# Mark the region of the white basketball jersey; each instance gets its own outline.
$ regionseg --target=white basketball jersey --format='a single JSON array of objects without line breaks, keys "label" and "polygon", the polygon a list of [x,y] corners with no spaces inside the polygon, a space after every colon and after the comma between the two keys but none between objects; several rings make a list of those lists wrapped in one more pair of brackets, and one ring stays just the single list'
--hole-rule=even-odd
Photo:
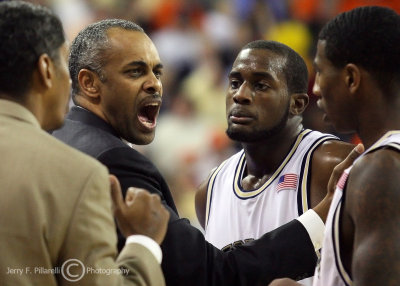
[{"label": "white basketball jersey", "polygon": [[[345,268],[344,268],[340,254],[339,229],[340,231],[340,216],[342,204],[343,189],[344,189],[352,166],[345,170],[338,182],[327,218],[322,251],[321,256],[321,261],[315,272],[313,286],[348,286],[353,284],[351,276]],[[391,131],[387,133],[360,156],[357,160],[366,154],[380,148],[393,148],[400,151],[400,131]]]},{"label": "white basketball jersey", "polygon": [[339,140],[335,136],[305,129],[299,134],[293,145],[279,167],[274,173],[263,185],[256,189],[247,191],[243,189],[241,183],[246,167],[246,160],[244,151],[242,150],[225,161],[212,172],[208,183],[205,234],[207,240],[218,248],[225,250],[236,244],[241,244],[249,240],[257,239],[266,233],[296,218],[304,212],[309,209],[309,188],[311,177],[311,162],[313,151],[325,141],[334,139]]}]

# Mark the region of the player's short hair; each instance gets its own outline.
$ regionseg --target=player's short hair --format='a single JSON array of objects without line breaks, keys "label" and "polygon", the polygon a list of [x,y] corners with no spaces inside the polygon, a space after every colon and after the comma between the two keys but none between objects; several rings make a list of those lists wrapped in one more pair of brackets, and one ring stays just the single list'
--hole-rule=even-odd
[{"label": "player's short hair", "polygon": [[398,83],[400,70],[400,15],[390,8],[375,6],[363,6],[340,14],[325,25],[319,33],[319,40],[326,40],[325,53],[327,58],[331,61],[333,65],[340,68],[349,63],[357,64],[373,74],[379,85],[384,88],[394,80]]},{"label": "player's short hair", "polygon": [[288,46],[282,43],[274,41],[261,40],[257,40],[249,43],[244,46],[241,50],[250,49],[264,49],[272,51],[276,54],[281,56],[286,59],[285,65],[282,70],[287,82],[288,94],[298,93],[307,93],[308,87],[308,70],[305,62],[303,58],[296,52]]}]

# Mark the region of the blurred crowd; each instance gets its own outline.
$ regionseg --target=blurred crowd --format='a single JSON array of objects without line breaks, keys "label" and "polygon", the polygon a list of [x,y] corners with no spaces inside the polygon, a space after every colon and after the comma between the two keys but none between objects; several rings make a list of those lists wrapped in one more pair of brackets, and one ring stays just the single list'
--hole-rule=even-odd
[{"label": "blurred crowd", "polygon": [[[274,40],[287,44],[300,54],[307,62],[310,74],[310,104],[304,116],[304,127],[335,134],[333,129],[322,122],[322,114],[316,106],[316,98],[312,95],[313,75],[312,61],[315,51],[317,33],[327,21],[339,13],[363,5],[376,5],[389,6],[400,12],[400,1],[395,0],[220,0],[33,0],[29,2],[42,4],[51,8],[60,16],[70,40],[87,24],[106,18],[119,18],[131,20],[141,25],[156,45],[165,68],[162,78],[164,92],[162,109],[158,121],[156,137],[153,143],[138,149],[144,153],[157,165],[169,184],[181,216],[189,218],[193,225],[197,224],[194,208],[194,195],[197,185],[206,178],[212,168],[216,166],[239,148],[225,134],[226,123],[225,112],[225,95],[227,87],[227,74],[239,49],[248,42],[258,39]],[[344,140],[356,143],[359,139],[352,135],[336,134]]]}]

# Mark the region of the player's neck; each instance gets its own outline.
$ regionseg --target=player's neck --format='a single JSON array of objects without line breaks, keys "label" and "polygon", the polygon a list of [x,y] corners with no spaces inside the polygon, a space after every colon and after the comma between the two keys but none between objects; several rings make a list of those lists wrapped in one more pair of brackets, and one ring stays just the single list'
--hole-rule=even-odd
[{"label": "player's neck", "polygon": [[400,130],[400,103],[398,104],[394,104],[382,106],[377,106],[373,109],[369,109],[369,113],[362,117],[360,116],[359,128],[357,131],[365,147],[368,148],[383,136],[386,132],[393,130]]},{"label": "player's neck", "polygon": [[297,136],[302,129],[300,124],[297,129],[291,128],[283,130],[280,134],[261,142],[242,144],[243,146],[246,157],[246,168],[247,174],[260,178],[265,176],[267,174],[273,174],[287,155],[292,147],[294,141],[296,140]]}]

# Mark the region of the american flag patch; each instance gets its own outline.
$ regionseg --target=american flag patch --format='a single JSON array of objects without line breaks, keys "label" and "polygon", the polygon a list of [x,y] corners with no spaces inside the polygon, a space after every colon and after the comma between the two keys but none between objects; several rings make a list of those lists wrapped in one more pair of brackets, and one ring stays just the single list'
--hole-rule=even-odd
[{"label": "american flag patch", "polygon": [[298,179],[298,175],[296,174],[285,174],[281,176],[280,176],[276,190],[278,192],[282,190],[292,189],[296,191]]},{"label": "american flag patch", "polygon": [[342,190],[343,190],[344,187],[348,177],[348,173],[347,172],[343,172],[337,184],[337,187]]}]

